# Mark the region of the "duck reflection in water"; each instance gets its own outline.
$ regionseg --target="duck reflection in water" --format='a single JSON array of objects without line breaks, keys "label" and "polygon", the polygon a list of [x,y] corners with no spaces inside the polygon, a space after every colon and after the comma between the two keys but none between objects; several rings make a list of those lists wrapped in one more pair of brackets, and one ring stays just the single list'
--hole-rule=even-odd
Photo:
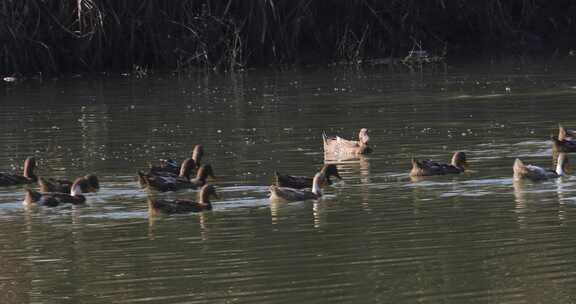
[{"label": "duck reflection in water", "polygon": [[313,220],[314,228],[319,229],[326,224],[327,220],[327,215],[326,210],[328,206],[329,203],[325,200],[321,200],[319,201],[315,201],[312,208]]},{"label": "duck reflection in water", "polygon": [[[530,215],[537,217],[546,216],[544,210],[557,206],[556,211],[559,225],[564,225],[566,221],[566,209],[564,183],[563,179],[557,179],[555,180],[546,182],[543,184],[533,184],[525,180],[513,180],[513,190],[515,205],[516,220],[520,228],[528,228]],[[545,197],[550,194],[550,191],[544,191],[539,188],[544,188],[548,189],[548,184],[552,183],[555,188],[555,199],[553,199],[553,207],[546,203],[549,200]],[[534,210],[539,210],[539,212],[534,212]],[[540,219],[534,218],[535,221]],[[536,187],[536,189],[531,188]]]},{"label": "duck reflection in water", "polygon": [[[545,201],[537,196],[546,196],[549,191],[542,191],[538,188],[544,188],[549,189],[548,185],[551,181],[555,187],[557,206],[557,214],[560,224],[564,223],[565,217],[564,176],[572,171],[567,156],[563,153],[553,154],[553,164],[556,170],[547,170],[537,166],[525,164],[517,158],[514,164],[513,191],[515,199],[515,211],[517,215],[517,221],[520,227],[526,228],[527,224],[527,217],[530,213],[531,205],[541,204]],[[543,209],[543,206],[537,205],[537,209]]]},{"label": "duck reflection in water", "polygon": [[360,192],[362,203],[363,209],[364,207],[367,211],[369,207],[368,205],[371,188],[370,186],[371,180],[370,169],[370,165],[369,158],[363,155],[359,155],[353,158],[339,159],[325,159],[325,164],[330,164],[338,166],[339,170],[343,175],[354,176],[354,177],[359,176],[360,178]]},{"label": "duck reflection in water", "polygon": [[[205,241],[209,239],[209,231],[207,223],[208,223],[208,215],[203,212],[196,213],[191,217],[197,217],[199,226],[199,234],[202,241]],[[147,235],[149,240],[155,240],[157,235],[157,223],[160,219],[162,217],[156,214],[148,216],[148,233]]]}]

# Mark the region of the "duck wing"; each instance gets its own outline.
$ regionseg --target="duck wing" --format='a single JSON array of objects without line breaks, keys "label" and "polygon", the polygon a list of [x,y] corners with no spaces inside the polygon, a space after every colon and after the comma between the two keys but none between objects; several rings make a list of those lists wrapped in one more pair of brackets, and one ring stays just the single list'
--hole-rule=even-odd
[{"label": "duck wing", "polygon": [[428,174],[433,175],[440,175],[445,173],[446,165],[447,164],[444,164],[427,159],[419,161],[419,163],[420,167],[424,170],[428,172]]},{"label": "duck wing", "polygon": [[27,196],[26,200],[41,205],[51,207],[55,207],[64,204],[68,204],[77,205],[85,203],[85,197],[81,195],[72,196],[72,195],[64,193],[42,193],[27,189]]},{"label": "duck wing", "polygon": [[528,178],[535,180],[540,180],[559,177],[559,176],[556,172],[552,170],[548,170],[538,166],[528,164],[530,165],[526,165],[527,175]]},{"label": "duck wing", "polygon": [[71,181],[67,180],[47,179],[41,178],[38,180],[38,184],[41,192],[49,192],[66,193],[70,193],[71,189],[72,183]]},{"label": "duck wing", "polygon": [[160,165],[152,166],[150,167],[149,174],[163,175],[166,174],[178,175],[180,170],[180,164],[173,160],[170,159],[166,160],[161,160]]},{"label": "duck wing", "polygon": [[12,174],[4,173],[0,173],[0,185],[3,186],[9,186],[16,185],[17,183],[15,179],[10,175]]},{"label": "duck wing", "polygon": [[455,166],[451,164],[437,162],[427,159],[423,160],[417,161],[415,163],[418,169],[418,173],[412,175],[421,175],[425,176],[434,175],[457,174],[464,172],[462,169]]},{"label": "duck wing", "polygon": [[334,150],[337,145],[337,139],[335,138],[329,138],[324,135],[326,134],[323,134],[323,143],[324,151],[328,153],[334,153]]},{"label": "duck wing", "polygon": [[336,137],[336,142],[337,144],[343,146],[341,147],[355,148],[360,146],[360,144],[358,141],[350,140],[345,139],[340,137]]},{"label": "duck wing", "polygon": [[453,165],[449,164],[443,164],[441,167],[444,174],[458,174],[463,172],[463,170]]},{"label": "duck wing", "polygon": [[280,199],[288,201],[300,201],[304,200],[317,199],[318,196],[312,192],[308,190],[297,189],[285,187],[271,186],[270,189],[271,194],[270,199]]},{"label": "duck wing", "polygon": [[541,167],[534,165],[528,164],[524,164],[520,159],[516,159],[514,163],[513,170],[515,179],[528,179],[536,181],[543,180],[551,178],[559,177],[557,173],[551,170],[546,170]]},{"label": "duck wing", "polygon": [[576,152],[576,140],[572,140],[568,138],[561,140],[557,138],[553,137],[553,146],[556,151],[561,152]]},{"label": "duck wing", "polygon": [[85,197],[80,195],[78,195],[74,196],[66,193],[43,193],[42,196],[47,198],[49,200],[54,200],[58,202],[60,203],[58,204],[70,204],[75,205],[84,204],[85,202]]},{"label": "duck wing", "polygon": [[33,181],[23,176],[18,174],[6,173],[0,173],[0,186],[11,186],[16,185],[27,184],[33,182]]},{"label": "duck wing", "polygon": [[288,187],[298,189],[307,188],[311,188],[313,179],[311,177],[301,176],[283,175],[275,171],[275,185],[281,187]]},{"label": "duck wing", "polygon": [[356,141],[352,141],[348,140],[338,137],[334,139],[329,139],[325,140],[324,149],[325,154],[340,155],[338,156],[355,155],[364,153],[368,153],[370,151],[368,147],[363,147]]},{"label": "duck wing", "polygon": [[142,187],[160,191],[161,192],[174,191],[188,187],[188,188],[192,186],[190,182],[184,178],[171,176],[167,176],[146,174],[139,172],[139,181]]},{"label": "duck wing", "polygon": [[161,200],[149,199],[150,206],[156,210],[168,214],[175,214],[195,212],[199,212],[203,210],[208,209],[193,201],[187,200]]}]

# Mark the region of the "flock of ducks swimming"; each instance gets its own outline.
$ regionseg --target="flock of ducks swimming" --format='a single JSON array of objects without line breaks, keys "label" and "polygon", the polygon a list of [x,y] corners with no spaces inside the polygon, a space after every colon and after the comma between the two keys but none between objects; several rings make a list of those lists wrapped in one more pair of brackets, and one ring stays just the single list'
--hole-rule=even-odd
[{"label": "flock of ducks swimming", "polygon": [[[147,171],[138,172],[138,180],[141,187],[150,191],[158,192],[177,191],[183,189],[199,189],[196,201],[179,199],[173,200],[155,198],[149,195],[147,200],[151,211],[167,214],[197,212],[212,209],[211,199],[218,197],[214,186],[207,183],[208,178],[214,178],[214,172],[211,164],[201,164],[205,149],[201,145],[195,145],[191,156],[180,163],[173,160],[160,160],[159,165],[151,165]],[[39,177],[35,175],[36,161],[32,156],[25,160],[23,174],[7,173],[0,173],[0,186],[11,186],[37,183],[39,190],[26,189],[24,204],[31,205],[39,205],[52,207],[67,204],[76,205],[85,203],[86,199],[82,194],[99,191],[99,181],[96,175],[87,175],[71,181]],[[313,177],[285,175],[275,172],[273,183],[270,187],[270,200],[283,202],[319,199],[322,195],[322,188],[333,183],[332,178],[342,179],[335,164],[326,164]],[[549,170],[533,165],[524,163],[520,159],[516,159],[513,166],[514,180],[526,179],[536,181],[547,180],[563,176],[568,168],[568,160],[566,153],[576,152],[576,132],[567,130],[560,126],[558,136],[551,136],[557,157],[555,169]],[[364,128],[359,131],[358,140],[349,140],[339,137],[330,138],[323,134],[323,148],[326,159],[352,159],[372,152],[369,142],[368,130]],[[455,151],[450,163],[443,163],[430,160],[419,160],[412,157],[412,168],[409,174],[412,178],[437,175],[458,174],[466,171],[468,167],[466,155],[463,151]]]}]

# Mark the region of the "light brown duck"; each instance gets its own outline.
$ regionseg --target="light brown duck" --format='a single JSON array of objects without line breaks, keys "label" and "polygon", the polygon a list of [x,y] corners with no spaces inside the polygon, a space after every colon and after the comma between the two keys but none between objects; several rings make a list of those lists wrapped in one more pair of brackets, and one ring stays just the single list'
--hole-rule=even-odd
[{"label": "light brown duck", "polygon": [[337,136],[333,138],[328,138],[324,132],[323,137],[323,144],[325,156],[326,155],[338,157],[344,157],[371,153],[373,151],[369,145],[369,140],[368,131],[366,128],[362,128],[359,133],[359,137],[358,141],[352,140],[347,140]]}]

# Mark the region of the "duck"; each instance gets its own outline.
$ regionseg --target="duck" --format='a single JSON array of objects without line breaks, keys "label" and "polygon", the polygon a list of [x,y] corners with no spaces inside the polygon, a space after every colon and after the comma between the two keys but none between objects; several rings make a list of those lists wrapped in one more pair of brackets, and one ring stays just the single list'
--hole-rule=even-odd
[{"label": "duck", "polygon": [[[313,178],[305,176],[299,176],[285,175],[275,172],[274,183],[277,186],[282,187],[286,187],[298,189],[307,188],[311,188],[313,184]],[[329,178],[333,176],[342,181],[342,178],[339,174],[336,164],[325,164],[319,172],[323,174],[324,178],[323,180],[325,181],[327,185],[331,185],[333,181]]]},{"label": "duck", "polygon": [[576,152],[576,145],[575,132],[572,130],[567,130],[560,125],[558,135],[557,137],[552,135],[551,138],[553,142],[553,149],[557,152],[563,152],[565,153]]},{"label": "duck", "polygon": [[567,129],[565,128],[561,125],[559,125],[558,139],[563,140],[575,140],[576,138],[576,131],[571,129]]},{"label": "duck", "polygon": [[26,184],[33,183],[37,182],[38,178],[34,173],[36,166],[36,160],[32,157],[28,157],[24,162],[24,167],[23,174],[21,175],[13,173],[0,173],[0,186],[10,186]]},{"label": "duck", "polygon": [[278,201],[285,202],[294,201],[313,200],[318,199],[322,197],[322,193],[321,186],[325,177],[323,173],[319,172],[314,175],[312,188],[311,190],[290,188],[288,187],[280,187],[272,184],[269,188],[271,201]]},{"label": "duck", "polygon": [[86,200],[85,196],[82,195],[82,184],[85,180],[82,178],[78,178],[72,183],[71,189],[69,193],[51,192],[40,192],[30,189],[26,189],[26,193],[24,201],[24,205],[39,205],[51,207],[55,207],[64,204],[70,204],[75,205],[84,204]]},{"label": "duck", "polygon": [[[150,173],[157,174],[170,173],[168,174],[178,175],[180,170],[181,164],[176,161],[171,159],[165,160],[160,160],[160,165],[156,166],[151,166],[149,172]],[[204,155],[204,150],[203,145],[199,144],[194,146],[192,153],[192,158],[195,163],[195,167],[192,169],[195,171],[200,167],[202,159]]]},{"label": "duck", "polygon": [[[51,192],[68,193],[71,191],[72,181],[63,179],[64,180],[47,179],[40,177],[38,180],[38,184],[41,192]],[[99,189],[99,181],[97,176],[92,174],[91,174],[78,178],[81,191],[81,193],[97,192]]]},{"label": "duck", "polygon": [[195,178],[190,179],[190,166],[184,165],[193,159],[188,159],[182,164],[183,168],[188,168],[183,173],[182,169],[180,175],[175,177],[173,176],[146,174],[139,172],[139,178],[140,184],[149,189],[160,191],[160,192],[175,191],[182,189],[195,189],[206,184],[207,177],[215,178],[213,171],[212,166],[208,164],[200,166],[198,170]]},{"label": "duck", "polygon": [[322,136],[323,138],[323,145],[325,154],[341,156],[359,155],[371,153],[373,151],[369,145],[368,129],[362,128],[359,133],[359,141],[351,140],[347,140],[337,136],[333,138],[328,138],[324,132]]},{"label": "duck", "polygon": [[179,199],[173,200],[160,200],[149,197],[148,201],[150,209],[153,213],[177,214],[197,212],[208,210],[212,210],[211,198],[218,198],[215,187],[213,185],[205,184],[200,190],[197,195],[197,201]]},{"label": "duck", "polygon": [[513,167],[513,173],[514,180],[518,181],[525,179],[535,181],[540,181],[558,178],[564,176],[569,164],[568,159],[565,153],[559,153],[558,156],[555,170],[545,169],[536,165],[526,164],[522,161],[516,157]]},{"label": "duck", "polygon": [[196,165],[194,160],[190,158],[184,160],[180,166],[179,173],[175,174],[169,172],[163,171],[159,171],[153,172],[151,171],[147,173],[141,172],[143,171],[138,172],[138,177],[139,183],[142,188],[147,188],[149,185],[149,180],[164,179],[176,179],[189,180],[193,172]]},{"label": "duck", "polygon": [[468,166],[467,163],[466,154],[461,151],[456,151],[453,155],[452,159],[450,164],[442,163],[435,162],[430,160],[418,160],[412,157],[412,168],[410,172],[410,177],[429,176],[437,175],[454,174],[458,174],[464,172]]}]

